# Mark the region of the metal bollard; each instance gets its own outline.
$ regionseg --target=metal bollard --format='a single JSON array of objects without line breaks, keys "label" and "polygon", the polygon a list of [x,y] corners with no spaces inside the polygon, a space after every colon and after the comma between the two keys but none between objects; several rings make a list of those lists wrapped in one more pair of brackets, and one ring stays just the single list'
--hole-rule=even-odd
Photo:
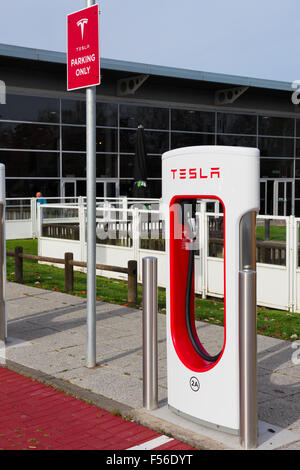
[{"label": "metal bollard", "polygon": [[240,435],[241,445],[246,449],[253,449],[257,447],[257,393],[256,374],[257,352],[256,306],[256,272],[247,267],[239,273],[239,340],[240,362]]},{"label": "metal bollard", "polygon": [[152,410],[158,408],[158,376],[157,353],[157,274],[157,258],[153,257],[146,257],[142,259],[143,291],[143,407],[148,410]]}]

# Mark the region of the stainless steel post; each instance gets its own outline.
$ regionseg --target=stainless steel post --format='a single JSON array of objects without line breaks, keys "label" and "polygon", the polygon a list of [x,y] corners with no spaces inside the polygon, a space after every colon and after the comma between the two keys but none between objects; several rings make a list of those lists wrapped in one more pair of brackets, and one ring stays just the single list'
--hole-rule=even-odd
[{"label": "stainless steel post", "polygon": [[158,375],[157,352],[157,267],[157,258],[153,257],[145,257],[142,262],[143,288],[143,406],[148,410],[152,410],[158,408]]},{"label": "stainless steel post", "polygon": [[257,448],[257,387],[256,380],[257,348],[256,311],[256,272],[250,269],[246,269],[239,272],[239,337],[240,343],[239,347],[240,353],[240,435],[241,443],[245,449]]},{"label": "stainless steel post", "polygon": [[[86,154],[87,164],[87,341],[86,366],[90,368],[96,366],[96,86],[91,86],[86,89]],[[95,4],[95,0],[86,0],[86,8]]]},{"label": "stainless steel post", "polygon": [[240,225],[240,256],[239,279],[239,365],[240,387],[240,437],[241,443],[245,449],[257,448],[257,369],[257,339],[256,316],[256,212],[251,211],[242,217]]}]

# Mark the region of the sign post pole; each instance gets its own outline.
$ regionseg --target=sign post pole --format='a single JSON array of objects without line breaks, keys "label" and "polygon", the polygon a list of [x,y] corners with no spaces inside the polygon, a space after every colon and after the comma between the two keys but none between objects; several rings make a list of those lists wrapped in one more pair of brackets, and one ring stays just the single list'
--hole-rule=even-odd
[{"label": "sign post pole", "polygon": [[87,350],[86,363],[87,367],[95,367],[96,363],[96,134],[96,91],[95,87],[90,87],[86,89],[86,148],[87,170]]},{"label": "sign post pole", "polygon": [[86,0],[86,8],[68,15],[67,20],[67,87],[68,91],[82,88],[86,88],[86,163],[87,171],[86,175],[87,183],[87,334],[86,357],[86,366],[91,368],[96,366],[96,85],[100,84],[99,20],[99,10],[95,0]]},{"label": "sign post pole", "polygon": [[[86,148],[87,170],[87,339],[86,366],[90,368],[96,366],[96,90],[95,86],[91,86],[86,89]],[[86,0],[86,7],[91,7],[95,2],[95,0]]]}]

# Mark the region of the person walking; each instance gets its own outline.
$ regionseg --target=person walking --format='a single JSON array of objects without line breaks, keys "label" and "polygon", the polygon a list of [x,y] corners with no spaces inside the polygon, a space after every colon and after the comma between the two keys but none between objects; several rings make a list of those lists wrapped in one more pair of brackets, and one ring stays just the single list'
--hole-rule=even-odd
[{"label": "person walking", "polygon": [[37,204],[46,204],[47,202],[45,198],[43,196],[41,192],[37,192],[36,194]]}]

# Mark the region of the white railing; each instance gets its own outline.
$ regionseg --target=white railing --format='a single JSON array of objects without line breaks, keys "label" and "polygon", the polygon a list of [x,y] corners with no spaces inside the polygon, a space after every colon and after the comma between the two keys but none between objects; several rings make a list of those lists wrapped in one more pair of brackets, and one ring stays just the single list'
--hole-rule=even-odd
[{"label": "white railing", "polygon": [[7,198],[6,201],[6,208],[5,212],[6,224],[6,239],[13,239],[34,238],[34,228],[36,225],[36,211],[32,209],[34,208],[32,198],[25,198],[21,199],[15,198]]},{"label": "white railing", "polygon": [[[39,231],[38,210],[37,212],[38,202],[36,198],[6,198],[6,239],[19,239],[34,238],[38,237]],[[144,201],[140,199],[123,197],[113,198],[106,198],[101,197],[96,198],[97,210],[100,217],[101,213],[101,209],[105,209],[108,207],[113,207],[117,209],[122,209],[126,210],[136,206],[143,207],[144,203],[155,209],[159,209],[159,199],[148,199]],[[81,197],[47,197],[46,199],[48,204],[58,204],[77,205],[86,204],[86,197],[79,196]]]},{"label": "white railing", "polygon": [[[300,219],[294,217],[264,216],[258,215],[257,220],[257,305],[286,310],[300,312],[300,268],[298,259]],[[146,210],[135,207],[130,209],[103,205],[97,212],[97,233],[96,262],[100,264],[106,264],[126,267],[129,259],[135,259],[138,263],[138,279],[141,283],[142,261],[143,257],[151,255],[158,257],[158,286],[166,287],[167,267],[164,234],[164,214],[158,210]],[[78,205],[49,204],[39,207],[38,213],[39,231],[39,256],[63,257],[65,252],[72,251],[75,259],[79,261],[86,261],[86,208],[84,202]],[[198,226],[199,251],[196,255],[195,272],[195,291],[203,297],[211,296],[222,298],[224,294],[223,263],[223,249],[220,228],[223,214],[206,212],[203,209],[197,213]],[[274,240],[265,240],[264,233],[269,222]],[[97,274],[110,277],[123,278],[121,274],[98,271]]]}]

